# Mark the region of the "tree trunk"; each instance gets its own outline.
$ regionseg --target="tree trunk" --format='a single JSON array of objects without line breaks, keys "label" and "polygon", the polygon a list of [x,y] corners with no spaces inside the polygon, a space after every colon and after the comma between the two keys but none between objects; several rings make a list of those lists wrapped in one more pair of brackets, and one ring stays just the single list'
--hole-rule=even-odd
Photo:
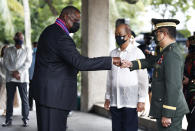
[{"label": "tree trunk", "polygon": [[53,15],[56,16],[58,15],[58,13],[54,6],[52,4],[52,0],[45,0],[45,1],[48,5]]},{"label": "tree trunk", "polygon": [[24,10],[24,16],[25,30],[25,38],[27,47],[31,47],[31,26],[30,15],[29,0],[23,0]]},{"label": "tree trunk", "polygon": [[5,30],[4,29],[5,33],[4,31],[5,36],[10,35],[14,35],[14,26],[12,22],[12,21],[11,17],[12,18],[8,5],[8,1],[6,0],[0,0],[0,11],[1,15],[0,15],[2,20],[5,24],[4,28]]}]

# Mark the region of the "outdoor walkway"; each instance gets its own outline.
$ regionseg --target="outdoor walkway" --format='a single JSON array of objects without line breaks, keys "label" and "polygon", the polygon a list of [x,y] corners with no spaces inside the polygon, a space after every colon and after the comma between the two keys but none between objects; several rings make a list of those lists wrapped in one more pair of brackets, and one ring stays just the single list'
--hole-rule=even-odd
[{"label": "outdoor walkway", "polygon": [[[94,114],[89,113],[77,112],[73,112],[71,116],[68,119],[68,130],[66,131],[111,131],[111,120]],[[13,119],[13,124],[12,126],[7,128],[0,126],[0,131],[37,131],[36,124],[36,117],[35,111],[31,112],[30,113],[30,119],[29,124],[30,126],[25,128],[21,126],[22,124],[20,113],[18,111],[14,114],[16,114]],[[5,119],[4,117],[0,116],[0,123],[3,123]],[[1,114],[3,112],[1,111],[0,111]],[[138,130],[141,131],[143,130]]]}]

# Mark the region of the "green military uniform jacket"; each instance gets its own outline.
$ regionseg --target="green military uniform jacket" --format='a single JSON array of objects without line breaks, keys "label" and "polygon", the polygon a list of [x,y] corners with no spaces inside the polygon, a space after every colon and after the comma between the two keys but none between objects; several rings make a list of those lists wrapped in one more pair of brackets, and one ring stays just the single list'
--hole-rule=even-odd
[{"label": "green military uniform jacket", "polygon": [[133,61],[133,67],[129,69],[134,70],[148,68],[152,68],[154,67],[152,83],[152,97],[150,111],[150,116],[152,116],[155,118],[161,118],[162,116],[170,118],[175,117],[181,116],[189,112],[189,110],[183,94],[182,82],[183,78],[184,63],[184,59],[178,46],[175,42],[172,44],[168,45],[165,49],[155,56],[149,57],[148,59],[144,59]]}]

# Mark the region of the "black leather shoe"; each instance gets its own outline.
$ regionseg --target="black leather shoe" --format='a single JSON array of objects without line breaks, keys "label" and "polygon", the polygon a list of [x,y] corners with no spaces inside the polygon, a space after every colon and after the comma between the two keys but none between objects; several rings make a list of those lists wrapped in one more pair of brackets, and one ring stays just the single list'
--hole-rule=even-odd
[{"label": "black leather shoe", "polygon": [[7,121],[1,125],[4,127],[7,127],[12,125],[12,121],[10,120],[8,121]]},{"label": "black leather shoe", "polygon": [[24,120],[23,121],[23,127],[27,127],[28,125],[28,120],[26,119]]}]

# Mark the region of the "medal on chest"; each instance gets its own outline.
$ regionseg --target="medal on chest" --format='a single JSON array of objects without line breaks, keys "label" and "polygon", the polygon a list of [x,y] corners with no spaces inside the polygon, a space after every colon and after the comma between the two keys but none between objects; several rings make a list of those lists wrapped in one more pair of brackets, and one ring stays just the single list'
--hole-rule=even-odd
[{"label": "medal on chest", "polygon": [[155,68],[156,68],[154,76],[156,77],[154,78],[158,78],[159,76],[159,68],[160,68],[163,61],[163,57],[164,58],[162,54],[161,59],[160,57],[155,66]]},{"label": "medal on chest", "polygon": [[158,60],[157,64],[162,64],[164,58],[163,54],[159,60]]}]

